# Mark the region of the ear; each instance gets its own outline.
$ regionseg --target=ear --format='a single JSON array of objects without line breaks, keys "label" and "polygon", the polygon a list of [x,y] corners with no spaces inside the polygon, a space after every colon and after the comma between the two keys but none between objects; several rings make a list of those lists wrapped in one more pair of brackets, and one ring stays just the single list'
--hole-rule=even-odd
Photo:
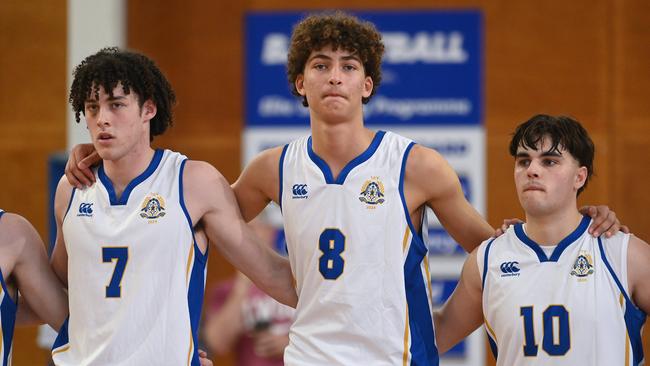
[{"label": "ear", "polygon": [[588,176],[588,172],[587,167],[583,166],[582,166],[578,168],[575,180],[574,189],[575,187],[576,191],[584,186],[586,182]]},{"label": "ear", "polygon": [[364,98],[368,98],[372,93],[374,87],[374,83],[371,77],[370,76],[366,76],[364,82],[364,86],[363,84],[364,89],[362,95]]},{"label": "ear", "polygon": [[305,96],[304,83],[304,76],[303,74],[299,74],[296,78],[295,82],[294,82],[296,89],[301,96]]},{"label": "ear", "polygon": [[157,107],[155,103],[150,99],[149,99],[143,103],[141,110],[142,117],[147,121],[149,121],[153,118],[154,118],[157,112]]}]

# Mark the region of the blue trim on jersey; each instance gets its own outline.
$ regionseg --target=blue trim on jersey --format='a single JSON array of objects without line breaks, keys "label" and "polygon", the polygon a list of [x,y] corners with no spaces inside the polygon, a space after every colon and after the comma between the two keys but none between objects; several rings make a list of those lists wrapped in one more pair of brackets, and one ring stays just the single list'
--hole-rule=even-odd
[{"label": "blue trim on jersey", "polygon": [[495,359],[498,359],[498,346],[491,336],[490,335],[488,331],[486,329],[487,339],[488,339],[491,351]]},{"label": "blue trim on jersey", "polygon": [[207,260],[209,248],[209,242],[205,252],[206,253],[202,253],[196,241],[196,238],[194,234],[194,226],[192,220],[186,207],[184,199],[183,182],[183,176],[185,164],[189,159],[184,159],[181,163],[179,171],[179,202],[183,212],[187,220],[192,237],[193,244],[196,257],[202,262],[200,263],[205,263]]},{"label": "blue trim on jersey", "polygon": [[484,266],[482,276],[482,289],[484,289],[488,268],[488,259],[489,251],[491,247],[492,244],[496,238],[494,238],[486,245],[486,249],[484,255]]},{"label": "blue trim on jersey", "polygon": [[540,262],[557,262],[559,258],[565,249],[579,238],[587,229],[591,220],[591,218],[587,216],[583,216],[577,228],[565,238],[561,240],[549,258],[548,258],[546,254],[537,243],[526,235],[523,229],[523,224],[519,223],[514,226],[515,233],[519,240],[532,249],[537,255]]},{"label": "blue trim on jersey", "polygon": [[15,301],[11,296],[11,294],[8,290],[8,288],[4,279],[4,276],[1,269],[0,270],[0,283],[4,292],[7,295],[8,299],[11,303],[14,308],[14,312],[17,307],[17,303]]},{"label": "blue trim on jersey", "polygon": [[4,210],[0,209],[0,219],[5,212]]},{"label": "blue trim on jersey", "polygon": [[113,206],[118,205],[126,205],[132,190],[138,185],[154,173],[158,166],[162,158],[164,151],[161,149],[156,149],[152,159],[145,171],[131,181],[126,187],[118,201],[118,199],[114,189],[113,184],[109,177],[105,174],[103,163],[99,165],[98,173],[98,177],[106,189],[109,195],[110,204]]},{"label": "blue trim on jersey", "polygon": [[424,278],[421,268],[421,264],[423,260],[428,260],[426,249],[423,252],[418,245],[413,245],[419,238],[414,235],[411,244],[404,266],[404,272],[405,286],[409,318],[409,324],[411,340],[410,352],[411,354],[411,365],[439,365],[439,356],[437,347],[435,343],[435,333],[429,300],[426,289],[427,284]]},{"label": "blue trim on jersey", "polygon": [[283,181],[283,164],[285,157],[289,144],[286,144],[283,148],[279,161],[279,192],[278,201],[281,212],[282,210],[282,203]]},{"label": "blue trim on jersey", "polygon": [[311,135],[308,139],[307,145],[308,155],[321,171],[322,171],[326,184],[335,184],[342,185],[350,171],[370,158],[378,148],[386,132],[381,130],[376,132],[374,137],[367,149],[358,156],[346,164],[339,174],[336,180],[333,177],[333,175],[329,166],[326,162],[313,151],[312,144],[312,140]]},{"label": "blue trim on jersey", "polygon": [[[646,320],[647,314],[636,306],[631,300],[610,264],[607,258],[602,242],[601,237],[597,237],[601,257],[607,269],[614,280],[619,290],[623,294],[626,304],[624,318],[626,326],[633,352],[633,365],[639,365],[644,360],[642,336],[642,328]],[[623,258],[623,260],[627,260],[627,258]]]},{"label": "blue trim on jersey", "polygon": [[62,219],[62,221],[65,220],[66,217],[69,211],[74,198],[76,192],[76,188],[74,187],[73,186],[70,197],[68,205]]},{"label": "blue trim on jersey", "polygon": [[14,334],[17,307],[16,305],[7,291],[3,280],[3,287],[5,287],[5,296],[0,305],[0,316],[2,324],[3,340],[3,347],[4,351],[2,356],[3,358],[3,365],[7,365],[9,364],[8,360],[11,353]]},{"label": "blue trim on jersey", "polygon": [[199,366],[200,364],[198,352],[199,346],[199,340],[198,333],[202,309],[202,304],[203,304],[206,267],[206,262],[200,259],[200,253],[195,252],[195,257],[191,272],[188,291],[188,305],[191,329],[194,347],[191,364],[193,366]]},{"label": "blue trim on jersey", "polygon": [[405,150],[402,161],[398,188],[407,223],[413,235],[413,237],[417,239],[414,243],[419,246],[420,250],[426,253],[428,250],[422,239],[421,235],[422,233],[416,231],[411,219],[410,214],[406,202],[404,194],[404,181],[406,166],[406,162],[411,148],[416,144],[412,141]]},{"label": "blue trim on jersey", "polygon": [[52,347],[52,351],[53,351],[69,343],[68,329],[69,315],[65,320],[61,327],[55,340]]}]

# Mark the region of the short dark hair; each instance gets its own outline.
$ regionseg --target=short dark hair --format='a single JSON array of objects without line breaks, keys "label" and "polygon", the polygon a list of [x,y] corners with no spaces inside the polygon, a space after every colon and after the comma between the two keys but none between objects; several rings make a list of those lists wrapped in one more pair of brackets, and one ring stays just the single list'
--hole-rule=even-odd
[{"label": "short dark hair", "polygon": [[124,93],[129,95],[132,90],[137,96],[138,102],[141,109],[145,101],[151,99],[156,106],[157,110],[156,115],[150,120],[150,142],[154,136],[163,134],[173,121],[172,114],[172,108],[176,101],[175,94],[170,84],[158,67],[151,59],[142,54],[113,47],[102,49],[96,53],[85,58],[73,71],[74,78],[70,90],[69,101],[75,113],[76,122],[80,122],[80,114],[85,112],[85,102],[93,92],[98,99],[100,86],[112,97],[114,88],[121,82]]},{"label": "short dark hair", "polygon": [[539,143],[546,137],[550,138],[551,146],[550,151],[554,151],[558,150],[560,146],[567,151],[578,161],[579,165],[587,168],[587,178],[584,185],[578,189],[578,196],[586,187],[588,182],[594,173],[593,164],[595,152],[595,147],[593,142],[587,132],[579,122],[571,117],[563,116],[553,116],[542,114],[538,114],[518,126],[515,131],[511,140],[509,149],[511,156],[516,157],[518,147],[537,150]]},{"label": "short dark hair", "polygon": [[[375,92],[381,82],[381,62],[384,51],[384,45],[381,39],[381,35],[372,23],[362,21],[356,17],[340,11],[309,15],[294,27],[288,54],[287,73],[288,79],[292,93],[297,96],[301,96],[294,85],[298,75],[303,73],[307,61],[312,51],[319,50],[329,45],[335,50],[340,48],[358,55],[363,64],[365,75],[371,77],[374,86],[370,96],[362,98],[363,104],[367,103]],[[303,97],[302,105],[308,106],[307,99]]]}]

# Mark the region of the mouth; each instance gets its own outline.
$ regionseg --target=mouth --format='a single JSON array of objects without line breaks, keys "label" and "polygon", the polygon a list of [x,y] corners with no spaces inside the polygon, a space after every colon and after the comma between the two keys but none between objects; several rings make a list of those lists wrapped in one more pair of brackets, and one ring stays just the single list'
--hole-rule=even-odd
[{"label": "mouth", "polygon": [[324,96],[324,98],[330,98],[328,97],[335,98],[341,98],[345,99],[345,98],[342,94],[334,93],[326,93]]},{"label": "mouth", "polygon": [[543,192],[545,191],[543,187],[536,185],[527,185],[529,186],[525,186],[523,191],[525,192],[532,191],[538,191]]},{"label": "mouth", "polygon": [[102,142],[107,142],[115,138],[114,137],[114,136],[108,133],[104,132],[101,132],[97,137],[97,141]]}]

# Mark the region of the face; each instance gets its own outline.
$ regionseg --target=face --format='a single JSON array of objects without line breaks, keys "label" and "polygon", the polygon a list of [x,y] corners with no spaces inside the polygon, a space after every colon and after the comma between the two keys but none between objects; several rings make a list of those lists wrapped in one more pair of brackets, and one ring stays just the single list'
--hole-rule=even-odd
[{"label": "face", "polygon": [[155,116],[156,109],[154,103],[149,100],[140,107],[135,93],[125,94],[119,82],[113,91],[113,98],[100,86],[98,100],[93,92],[84,103],[84,112],[87,125],[93,143],[101,158],[105,160],[118,160],[132,153],[137,153],[139,149],[149,147],[149,120]]},{"label": "face", "polygon": [[341,49],[333,50],[330,45],[320,50],[312,51],[305,65],[303,74],[298,76],[295,83],[297,91],[302,95],[306,97],[310,107],[310,112],[323,120],[335,122],[343,122],[353,118],[360,117],[362,113],[362,98],[369,97],[372,91],[373,85],[372,79],[366,75],[361,61],[357,55]]},{"label": "face", "polygon": [[519,147],[515,159],[514,175],[516,188],[521,205],[527,215],[542,216],[552,214],[567,209],[576,209],[577,190],[584,185],[587,175],[587,168],[579,165],[575,158],[560,145],[556,151],[549,151],[552,145],[550,139],[544,138],[535,150]]}]

